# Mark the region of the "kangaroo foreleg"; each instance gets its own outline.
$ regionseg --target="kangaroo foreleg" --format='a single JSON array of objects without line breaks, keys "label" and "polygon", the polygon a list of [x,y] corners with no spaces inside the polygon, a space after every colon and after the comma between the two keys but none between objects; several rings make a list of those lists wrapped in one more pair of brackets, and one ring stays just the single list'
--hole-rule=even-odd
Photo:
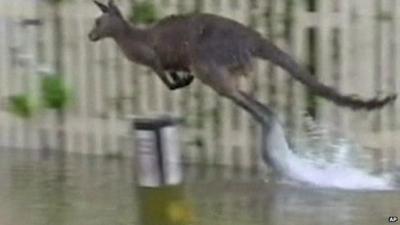
[{"label": "kangaroo foreleg", "polygon": [[172,79],[175,83],[176,87],[181,88],[188,86],[193,82],[194,78],[194,76],[192,74],[188,73],[181,77],[178,73],[177,71],[173,71],[169,72],[169,74]]},{"label": "kangaroo foreleg", "polygon": [[[174,74],[168,73],[162,68],[160,63],[158,62],[154,62],[154,60],[152,64],[150,64],[151,67],[157,75],[162,81],[170,90],[175,90],[184,87],[188,85],[193,81],[193,76],[191,79],[190,77],[185,79],[180,78],[176,72],[177,71],[171,72]],[[170,75],[172,79],[172,81],[168,79],[168,75]]]}]

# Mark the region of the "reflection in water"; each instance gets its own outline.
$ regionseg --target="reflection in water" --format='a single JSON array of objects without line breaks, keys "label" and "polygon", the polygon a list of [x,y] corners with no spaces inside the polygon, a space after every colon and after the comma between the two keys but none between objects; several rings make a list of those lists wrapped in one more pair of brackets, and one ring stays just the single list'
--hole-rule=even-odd
[{"label": "reflection in water", "polygon": [[31,152],[27,158],[27,151],[0,151],[0,225],[18,225],[22,224],[37,225],[50,224],[83,225],[143,225],[155,218],[145,217],[149,215],[158,214],[157,222],[162,221],[164,225],[168,219],[174,224],[225,225],[285,225],[289,224],[306,225],[364,224],[368,225],[385,224],[388,216],[398,216],[400,211],[400,195],[396,192],[354,192],[325,189],[306,189],[279,183],[264,183],[260,177],[237,177],[234,173],[227,178],[225,169],[219,168],[208,169],[207,174],[221,174],[210,176],[196,176],[201,173],[192,167],[186,168],[185,185],[158,189],[138,188],[135,182],[133,168],[131,160],[109,160],[79,156],[68,156],[61,167],[58,160],[52,156],[47,160],[43,160]]},{"label": "reflection in water", "polygon": [[139,209],[142,225],[157,225],[161,224],[166,225],[185,225],[193,223],[193,211],[191,206],[185,198],[182,186],[166,186],[164,187],[153,188],[145,187],[137,187],[137,194],[139,197]]}]

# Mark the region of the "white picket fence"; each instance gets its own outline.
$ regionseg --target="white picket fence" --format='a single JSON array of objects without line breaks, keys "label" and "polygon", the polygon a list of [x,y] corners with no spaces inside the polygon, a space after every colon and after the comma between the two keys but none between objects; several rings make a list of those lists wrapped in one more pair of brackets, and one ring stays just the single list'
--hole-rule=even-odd
[{"label": "white picket fence", "polygon": [[[99,11],[90,1],[66,0],[61,7],[63,31],[63,43],[62,74],[74,93],[74,103],[67,112],[65,125],[58,126],[54,112],[43,112],[32,120],[26,121],[8,113],[5,100],[10,96],[29,92],[37,96],[40,76],[54,70],[55,60],[54,48],[53,9],[43,0],[0,0],[0,96],[2,100],[0,115],[0,142],[2,146],[27,149],[43,147],[43,137],[50,146],[56,146],[57,130],[65,131],[66,151],[99,154],[119,154],[130,155],[132,151],[132,139],[130,133],[130,121],[123,119],[129,114],[172,113],[183,117],[188,121],[183,132],[185,139],[185,157],[188,162],[204,162],[212,164],[233,164],[239,166],[255,166],[259,160],[259,131],[257,125],[246,113],[198,82],[183,90],[171,92],[146,68],[132,64],[123,57],[113,42],[109,40],[94,44],[88,41],[87,35]],[[253,27],[290,53],[303,65],[312,64],[317,77],[324,83],[334,86],[343,93],[355,93],[367,98],[378,94],[398,92],[400,87],[400,23],[400,0],[319,0],[315,1],[299,0],[217,0],[153,0],[160,15],[190,12],[197,7],[204,11],[226,16]],[[396,154],[398,143],[400,101],[377,112],[353,112],[318,98],[317,106],[313,111],[319,124],[340,132],[346,137],[351,138],[375,151],[378,158],[389,160],[383,166],[392,166],[399,162],[400,154]],[[243,81],[243,88],[255,95],[260,101],[273,107],[287,126],[289,135],[296,135],[303,132],[304,114],[307,110],[309,97],[302,85],[292,79],[282,70],[265,63],[258,63],[255,74],[247,81]],[[27,19],[40,19],[43,23],[38,26],[31,25],[23,26],[21,22]],[[116,1],[127,15],[130,7],[129,1]],[[315,2],[316,6],[310,6],[310,2]]]}]

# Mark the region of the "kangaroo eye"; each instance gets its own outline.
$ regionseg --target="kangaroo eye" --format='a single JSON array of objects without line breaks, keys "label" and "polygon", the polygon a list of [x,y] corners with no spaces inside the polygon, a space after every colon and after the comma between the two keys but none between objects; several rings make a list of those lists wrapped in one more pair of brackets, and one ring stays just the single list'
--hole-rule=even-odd
[{"label": "kangaroo eye", "polygon": [[96,20],[95,23],[96,26],[99,26],[100,24],[100,20]]}]

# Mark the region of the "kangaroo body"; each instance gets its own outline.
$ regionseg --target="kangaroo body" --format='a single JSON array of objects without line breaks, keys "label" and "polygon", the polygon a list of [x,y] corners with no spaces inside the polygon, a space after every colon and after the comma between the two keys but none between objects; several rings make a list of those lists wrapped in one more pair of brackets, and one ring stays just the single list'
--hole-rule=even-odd
[{"label": "kangaroo body", "polygon": [[210,14],[187,14],[189,15],[174,16],[164,19],[154,26],[148,29],[152,40],[149,44],[153,48],[165,68],[177,68],[183,70],[196,71],[196,64],[201,63],[206,63],[215,64],[220,67],[224,67],[231,72],[245,72],[246,67],[251,67],[251,61],[253,60],[255,48],[257,40],[261,38],[257,33],[234,21]]},{"label": "kangaroo body", "polygon": [[93,42],[106,37],[112,37],[130,60],[152,68],[156,73],[170,89],[180,88],[191,84],[191,77],[179,78],[176,74],[172,73],[173,83],[168,78],[167,71],[184,71],[193,75],[205,84],[211,87],[221,95],[229,98],[244,108],[257,118],[261,120],[255,111],[254,105],[238,87],[238,79],[240,75],[247,75],[252,71],[253,61],[258,58],[268,60],[286,70],[296,79],[308,87],[315,94],[332,101],[337,104],[355,109],[377,109],[395,100],[396,95],[388,96],[382,99],[364,100],[340,94],[336,90],[321,83],[300,66],[292,57],[282,51],[255,31],[235,21],[215,15],[207,14],[191,14],[167,17],[151,27],[142,29],[129,25],[123,18],[117,7],[110,1],[108,6],[96,2],[104,14],[96,20],[96,25],[88,36]]}]

